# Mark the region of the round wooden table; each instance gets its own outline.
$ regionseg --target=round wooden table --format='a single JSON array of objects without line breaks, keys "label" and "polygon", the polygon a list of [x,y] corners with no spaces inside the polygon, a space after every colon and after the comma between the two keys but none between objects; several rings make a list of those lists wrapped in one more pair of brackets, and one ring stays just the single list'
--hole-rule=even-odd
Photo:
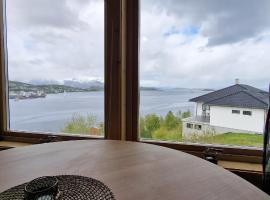
[{"label": "round wooden table", "polygon": [[110,187],[118,200],[141,200],[145,199],[150,200],[255,200],[270,200],[269,196],[241,178],[220,167],[194,156],[178,151],[158,146],[140,143],[115,141],[95,140],[91,141],[74,141],[35,145],[2,151],[0,153],[0,192],[17,185],[31,180],[37,177],[51,175],[79,175],[91,177],[101,181]]}]

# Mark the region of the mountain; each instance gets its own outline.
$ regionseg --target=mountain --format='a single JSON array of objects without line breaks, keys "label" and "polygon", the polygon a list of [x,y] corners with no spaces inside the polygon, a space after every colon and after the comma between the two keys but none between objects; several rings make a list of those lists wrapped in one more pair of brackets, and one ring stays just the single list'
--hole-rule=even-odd
[{"label": "mountain", "polygon": [[[46,93],[47,94],[55,93],[72,92],[82,92],[99,91],[103,91],[104,89],[104,83],[101,82],[96,80],[90,81],[65,80],[62,85],[61,83],[54,80],[34,80],[27,83],[26,83],[15,81],[9,81],[9,88],[11,92],[18,92],[22,91],[27,92],[33,92],[42,91]],[[176,91],[187,92],[206,91],[210,91],[208,92],[214,91],[213,89],[197,88],[167,88],[147,87],[141,86],[140,89],[142,91]]]},{"label": "mountain", "polygon": [[[104,83],[100,81],[96,80],[88,81],[70,80],[64,80],[64,81],[63,85],[77,88],[86,89],[88,91],[99,91],[104,90]],[[157,88],[153,87],[140,87],[141,90],[158,90]]]},{"label": "mountain", "polygon": [[156,91],[161,90],[161,89],[153,87],[147,87],[141,86],[140,89],[142,91]]},{"label": "mountain", "polygon": [[66,92],[83,92],[90,91],[84,89],[78,88],[62,85],[53,84],[51,85],[34,85],[32,84],[15,81],[9,81],[9,88],[10,92],[22,92],[20,91],[27,92],[33,92],[42,91],[46,93],[47,94],[61,93]]},{"label": "mountain", "polygon": [[69,80],[65,80],[64,83],[65,86],[68,86],[78,88],[84,89],[92,91],[99,91],[104,89],[104,83],[101,82],[96,80],[90,81],[85,81]]}]

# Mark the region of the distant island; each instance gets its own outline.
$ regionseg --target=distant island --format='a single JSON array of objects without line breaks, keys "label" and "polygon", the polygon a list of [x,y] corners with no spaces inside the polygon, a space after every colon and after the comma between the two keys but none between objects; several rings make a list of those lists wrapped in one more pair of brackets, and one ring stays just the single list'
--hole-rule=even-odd
[{"label": "distant island", "polygon": [[42,91],[47,94],[54,94],[68,92],[78,92],[95,91],[99,91],[103,89],[104,88],[96,87],[85,89],[79,88],[63,85],[52,84],[48,85],[34,85],[32,84],[15,81],[9,81],[9,91],[14,93],[19,92],[35,92]]},{"label": "distant island", "polygon": [[[67,81],[63,83],[65,84],[33,84],[16,81],[9,81],[9,87],[10,99],[18,99],[39,98],[45,98],[47,94],[72,93],[70,92],[88,92],[103,91],[104,89],[104,84],[101,82],[96,81],[85,83],[81,83],[73,81]],[[141,90],[157,90],[157,88],[149,87],[141,87]]]},{"label": "distant island", "polygon": [[[70,81],[66,81],[65,80],[63,84],[61,84],[57,82],[50,83],[40,82],[33,82],[27,83],[16,81],[9,81],[9,98],[12,99],[20,99],[41,98],[45,98],[47,94],[72,93],[70,92],[89,92],[104,91],[104,83],[95,80],[95,81],[82,82],[69,80]],[[141,86],[140,89],[142,91],[166,91],[171,89],[169,88],[147,87]],[[214,91],[211,89],[199,89],[177,88],[172,89],[175,90],[180,90],[191,91],[191,92],[195,90],[208,91]]]}]

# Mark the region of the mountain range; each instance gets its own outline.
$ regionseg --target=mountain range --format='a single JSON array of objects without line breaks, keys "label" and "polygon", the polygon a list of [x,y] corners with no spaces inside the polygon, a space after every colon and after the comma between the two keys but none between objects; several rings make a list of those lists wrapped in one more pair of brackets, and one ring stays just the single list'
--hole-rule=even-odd
[{"label": "mountain range", "polygon": [[80,92],[93,91],[95,90],[77,88],[68,86],[55,84],[45,85],[37,85],[26,83],[15,81],[9,81],[9,91],[12,92],[16,93],[19,92],[33,92],[42,91],[46,93],[47,94],[52,94],[68,92]]},{"label": "mountain range", "polygon": [[[29,81],[29,83],[27,83],[16,81],[9,81],[9,91],[11,92],[15,92],[15,93],[23,91],[24,92],[33,92],[42,91],[46,93],[47,94],[51,94],[67,92],[84,92],[99,91],[103,91],[104,89],[104,85],[105,84],[100,81],[95,80],[91,81],[84,81],[70,80],[66,80],[61,84],[60,82],[54,81],[35,80],[33,81]],[[158,90],[157,88],[151,87],[141,87],[141,90]]]},{"label": "mountain range", "polygon": [[[9,81],[9,90],[12,92],[18,92],[22,91],[27,92],[33,92],[42,91],[48,94],[58,93],[69,92],[84,92],[99,91],[103,91],[104,89],[104,83],[100,81],[96,80],[87,81],[73,80],[65,80],[61,82],[60,82],[53,80],[32,80],[27,83],[23,82],[15,81]],[[204,91],[210,91],[208,92],[215,91],[211,89],[193,88],[167,88],[149,87],[145,87],[141,86],[140,89],[142,91],[170,91],[168,90],[183,91],[190,92],[199,90]]]}]

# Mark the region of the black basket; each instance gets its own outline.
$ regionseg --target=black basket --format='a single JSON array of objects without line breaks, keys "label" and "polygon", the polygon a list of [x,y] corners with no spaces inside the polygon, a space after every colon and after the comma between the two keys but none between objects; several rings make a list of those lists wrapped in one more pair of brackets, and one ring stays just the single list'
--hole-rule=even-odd
[{"label": "black basket", "polygon": [[44,176],[46,177],[42,177],[35,179],[27,184],[24,189],[25,191],[25,200],[55,200],[57,199],[58,189],[58,180],[56,177]]}]

